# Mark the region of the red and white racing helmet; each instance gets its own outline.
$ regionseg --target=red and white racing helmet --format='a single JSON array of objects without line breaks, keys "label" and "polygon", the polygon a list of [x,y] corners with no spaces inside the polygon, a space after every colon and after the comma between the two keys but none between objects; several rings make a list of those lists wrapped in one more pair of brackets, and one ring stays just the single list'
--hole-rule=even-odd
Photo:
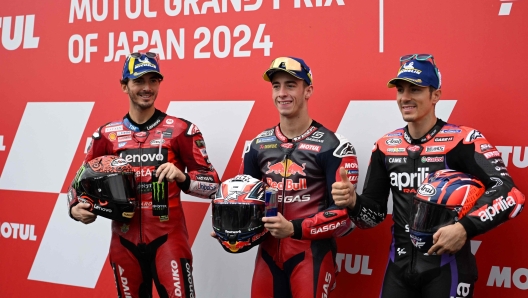
[{"label": "red and white racing helmet", "polygon": [[223,182],[219,188],[212,203],[212,225],[218,240],[222,246],[227,252],[234,253],[239,253],[244,252],[261,243],[267,232],[261,219],[264,215],[265,209],[264,195],[265,189],[265,183],[248,175],[239,175]]}]

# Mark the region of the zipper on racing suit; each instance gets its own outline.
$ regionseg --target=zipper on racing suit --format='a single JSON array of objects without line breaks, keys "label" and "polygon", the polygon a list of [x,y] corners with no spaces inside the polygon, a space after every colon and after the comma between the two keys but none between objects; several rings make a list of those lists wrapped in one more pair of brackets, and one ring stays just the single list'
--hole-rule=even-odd
[{"label": "zipper on racing suit", "polygon": [[[140,191],[139,198],[139,243],[145,243],[143,242],[142,223],[142,194]],[[143,159],[139,158],[140,168],[139,167],[140,177],[140,182],[143,183],[142,180],[142,171],[143,165],[142,160]],[[140,142],[139,145],[139,155],[141,158],[142,154],[142,144],[144,144]],[[151,174],[151,180],[152,178],[152,172]]]},{"label": "zipper on racing suit", "polygon": [[[284,217],[285,194],[286,190],[286,174],[288,170],[288,164],[289,156],[290,158],[292,152],[295,148],[295,146],[290,149],[286,153],[283,158],[283,162],[285,166],[284,171],[284,177],[282,177],[283,181],[282,195],[281,204],[281,213]],[[282,261],[282,254],[280,253],[281,239],[278,239],[277,254],[278,252],[278,262],[281,263]]]}]

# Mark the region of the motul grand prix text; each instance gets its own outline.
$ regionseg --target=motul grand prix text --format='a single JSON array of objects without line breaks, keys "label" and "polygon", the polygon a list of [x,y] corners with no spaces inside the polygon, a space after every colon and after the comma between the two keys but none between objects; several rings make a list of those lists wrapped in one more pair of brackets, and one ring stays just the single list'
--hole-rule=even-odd
[{"label": "motul grand prix text", "polygon": [[[157,29],[150,31],[129,31],[101,33],[75,34],[71,35],[68,42],[68,55],[71,63],[91,63],[93,53],[105,52],[104,62],[118,62],[132,52],[149,51],[158,53],[160,60],[184,59],[190,56],[194,59],[223,58],[232,57],[249,57],[253,55],[270,56],[273,43],[271,36],[265,32],[266,24],[262,23],[257,25],[240,24],[235,26],[218,25],[209,27],[201,26],[194,30],[186,28],[173,28]],[[115,20],[126,18],[132,20],[139,18],[158,18],[158,11],[151,7],[151,0],[128,0],[124,1],[72,0],[70,4],[69,17],[69,23],[84,22],[88,23]],[[162,10],[165,15],[171,17],[194,15],[237,13],[251,12],[263,8],[264,0],[256,0],[251,3],[245,3],[241,0],[211,0],[207,1],[189,0],[164,0]],[[285,2],[284,6],[302,8],[341,6],[345,5],[344,0],[295,0]],[[281,0],[273,0],[270,4],[275,11],[281,8]],[[108,49],[103,49],[103,45],[108,44]],[[102,37],[108,40],[101,42]]]}]

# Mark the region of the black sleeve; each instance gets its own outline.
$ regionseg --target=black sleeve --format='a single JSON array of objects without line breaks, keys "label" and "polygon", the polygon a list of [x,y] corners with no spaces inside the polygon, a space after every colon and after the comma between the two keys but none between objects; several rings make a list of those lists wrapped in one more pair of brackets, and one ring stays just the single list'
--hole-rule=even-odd
[{"label": "black sleeve", "polygon": [[486,189],[485,193],[477,200],[474,206],[460,221],[467,233],[468,239],[488,231],[519,214],[523,207],[525,198],[523,194],[517,189],[504,164],[499,151],[489,144],[485,138],[482,136],[474,140],[461,141],[446,157],[449,167],[462,172],[474,175],[485,185]]},{"label": "black sleeve", "polygon": [[353,222],[360,228],[370,228],[374,227],[383,221],[387,213],[387,206],[390,189],[390,182],[388,173],[384,164],[384,155],[377,147],[372,153],[371,158],[367,172],[362,195],[357,194],[356,204],[352,210],[349,209],[349,215]]},{"label": "black sleeve", "polygon": [[252,176],[254,178],[261,180],[262,178],[262,173],[258,164],[258,151],[254,149],[252,143],[245,148],[243,158],[242,165],[240,169],[239,174],[244,174]]}]

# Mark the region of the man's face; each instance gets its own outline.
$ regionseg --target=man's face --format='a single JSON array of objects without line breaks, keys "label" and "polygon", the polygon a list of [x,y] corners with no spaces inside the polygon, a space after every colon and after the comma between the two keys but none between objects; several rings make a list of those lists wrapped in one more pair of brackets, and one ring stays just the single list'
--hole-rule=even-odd
[{"label": "man's face", "polygon": [[306,86],[303,80],[298,79],[283,71],[277,71],[272,77],[272,95],[274,103],[278,110],[280,115],[284,117],[292,118],[298,115],[302,112],[307,112],[307,107],[306,102],[310,97],[313,91],[313,86]]},{"label": "man's face", "polygon": [[400,80],[396,83],[397,95],[397,102],[404,121],[409,122],[415,122],[419,123],[421,120],[435,118],[435,105],[439,100],[441,92],[440,90],[436,90],[431,93],[429,87],[424,87],[418,86],[406,81]]},{"label": "man's face", "polygon": [[138,78],[128,81],[127,85],[122,85],[122,90],[129,95],[131,105],[133,105],[139,108],[144,110],[148,109],[152,107],[157,97],[160,84],[160,80],[159,76],[155,73],[147,73],[142,76]]}]

